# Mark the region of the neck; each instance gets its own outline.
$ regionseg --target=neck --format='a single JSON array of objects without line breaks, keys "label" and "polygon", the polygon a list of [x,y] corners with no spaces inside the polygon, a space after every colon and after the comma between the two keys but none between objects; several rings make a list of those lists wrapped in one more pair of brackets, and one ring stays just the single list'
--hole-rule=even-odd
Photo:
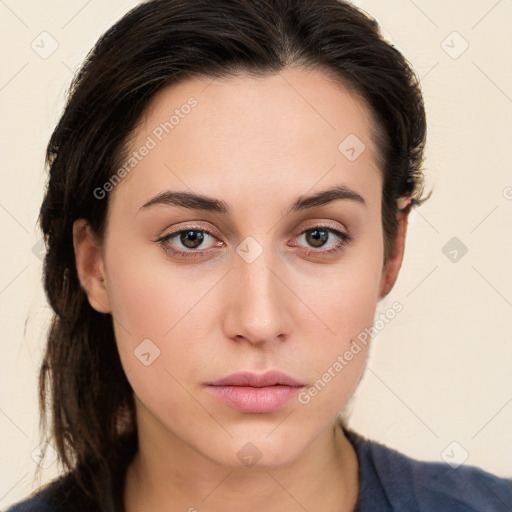
[{"label": "neck", "polygon": [[181,510],[191,512],[227,512],[243,510],[248,512],[265,510],[269,512],[295,511],[300,512],[307,510],[313,512],[326,510],[344,512],[354,512],[359,490],[357,457],[354,449],[341,428],[334,425],[324,431],[310,448],[301,457],[286,465],[273,468],[234,468],[221,465],[199,453],[189,446],[174,439],[167,444],[146,429],[144,436],[139,429],[139,448],[126,473],[123,499],[126,512]]}]

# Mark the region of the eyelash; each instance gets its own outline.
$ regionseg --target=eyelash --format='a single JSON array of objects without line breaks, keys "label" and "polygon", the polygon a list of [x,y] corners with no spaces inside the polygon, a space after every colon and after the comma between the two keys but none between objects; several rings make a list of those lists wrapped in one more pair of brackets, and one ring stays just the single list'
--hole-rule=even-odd
[{"label": "eyelash", "polygon": [[[156,240],[168,254],[181,259],[191,259],[204,257],[204,255],[215,248],[200,250],[191,249],[182,251],[175,249],[168,241],[183,233],[191,232],[199,232],[215,238],[211,232],[198,226],[190,226],[164,235]],[[327,250],[317,249],[318,250],[302,247],[301,251],[308,256],[332,256],[341,252],[345,246],[349,245],[353,242],[353,238],[348,234],[328,226],[317,225],[306,229],[299,233],[298,237],[312,231],[318,230],[327,232],[336,235],[340,240],[336,245]]]}]

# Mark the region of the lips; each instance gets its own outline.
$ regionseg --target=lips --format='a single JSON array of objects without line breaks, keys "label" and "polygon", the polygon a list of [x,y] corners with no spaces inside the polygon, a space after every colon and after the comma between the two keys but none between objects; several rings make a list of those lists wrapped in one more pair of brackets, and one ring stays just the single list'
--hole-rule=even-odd
[{"label": "lips", "polygon": [[262,374],[257,374],[249,372],[241,372],[229,375],[211,383],[208,385],[219,386],[233,386],[254,387],[256,388],[279,385],[295,387],[303,387],[305,384],[286,374],[276,370],[272,370]]},{"label": "lips", "polygon": [[277,411],[298,394],[299,390],[306,385],[292,377],[279,371],[270,371],[263,374],[257,374],[246,372],[232,374],[207,384],[207,388],[215,397],[226,405],[243,413],[263,414]]}]

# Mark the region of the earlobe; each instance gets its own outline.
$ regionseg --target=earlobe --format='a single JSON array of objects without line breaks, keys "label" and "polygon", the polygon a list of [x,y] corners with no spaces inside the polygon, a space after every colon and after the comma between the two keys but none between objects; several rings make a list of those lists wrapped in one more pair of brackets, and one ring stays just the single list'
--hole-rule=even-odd
[{"label": "earlobe", "polygon": [[399,210],[397,216],[397,220],[398,224],[395,238],[393,241],[390,253],[384,265],[381,280],[379,299],[383,299],[392,289],[397,279],[402,263],[405,250],[405,244],[408,219],[412,204],[410,198],[401,198],[398,203]]},{"label": "earlobe", "polygon": [[84,219],[77,219],[73,225],[73,241],[77,273],[82,287],[87,295],[91,307],[101,313],[109,313],[111,310],[107,292],[102,251],[102,246],[88,222]]}]

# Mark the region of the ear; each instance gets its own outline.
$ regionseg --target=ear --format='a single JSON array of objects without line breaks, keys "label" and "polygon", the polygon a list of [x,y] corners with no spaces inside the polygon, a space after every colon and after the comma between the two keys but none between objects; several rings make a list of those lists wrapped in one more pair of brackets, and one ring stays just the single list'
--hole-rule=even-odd
[{"label": "ear", "polygon": [[401,198],[398,202],[398,207],[397,220],[398,224],[395,238],[393,241],[390,252],[386,261],[384,264],[381,278],[379,300],[388,295],[396,281],[402,264],[404,252],[408,219],[412,204],[411,198]]},{"label": "ear", "polygon": [[97,238],[88,222],[84,219],[77,219],[73,225],[73,239],[75,258],[77,271],[80,283],[87,295],[91,307],[101,313],[109,313],[111,310],[106,287],[103,257],[102,250],[102,245]]}]

